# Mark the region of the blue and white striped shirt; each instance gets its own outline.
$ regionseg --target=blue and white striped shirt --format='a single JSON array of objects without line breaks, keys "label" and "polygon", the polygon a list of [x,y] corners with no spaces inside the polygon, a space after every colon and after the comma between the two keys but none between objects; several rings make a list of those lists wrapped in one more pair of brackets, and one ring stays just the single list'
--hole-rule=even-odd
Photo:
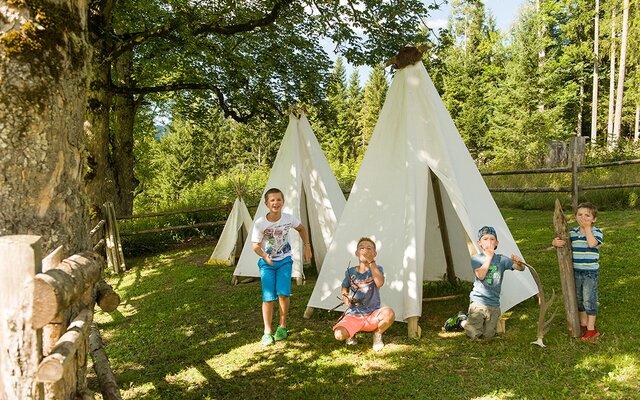
[{"label": "blue and white striped shirt", "polygon": [[598,227],[593,226],[591,227],[593,235],[598,242],[598,245],[592,248],[589,247],[585,234],[580,235],[580,227],[573,228],[569,232],[571,242],[573,266],[574,270],[587,271],[599,270],[599,248],[603,241],[603,233]]}]

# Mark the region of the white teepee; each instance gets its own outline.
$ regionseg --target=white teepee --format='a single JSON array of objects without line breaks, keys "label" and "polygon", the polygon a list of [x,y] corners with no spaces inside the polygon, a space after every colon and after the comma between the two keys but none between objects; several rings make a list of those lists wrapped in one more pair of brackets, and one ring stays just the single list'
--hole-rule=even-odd
[{"label": "white teepee", "polygon": [[[300,116],[290,113],[289,123],[272,168],[268,182],[264,191],[274,187],[279,189],[284,193],[285,205],[283,211],[299,218],[309,233],[313,252],[313,259],[318,269],[321,265],[346,202],[344,195],[328,163],[305,115],[300,110]],[[251,237],[248,237],[244,245],[233,276],[242,276],[259,277],[258,258],[252,248]],[[303,244],[298,234],[294,232],[289,235],[292,247],[293,268],[292,278],[300,279],[304,277],[303,270]],[[266,215],[268,209],[261,200],[254,218]]]},{"label": "white teepee", "polygon": [[[475,246],[477,230],[485,225],[495,226],[499,242],[498,253],[522,255],[429,76],[421,61],[397,71],[392,83],[358,174],[308,304],[309,308],[333,309],[339,302],[340,285],[349,261],[353,266],[357,261],[354,254],[357,240],[365,235],[374,239],[378,247],[377,263],[385,268],[386,282],[381,291],[382,304],[393,307],[398,321],[406,321],[415,323],[422,312],[423,280],[442,280],[448,275],[469,281],[473,280],[469,254],[477,252]],[[537,293],[537,287],[528,269],[522,272],[506,271],[502,288],[501,307],[504,311]]]},{"label": "white teepee", "polygon": [[236,257],[236,249],[243,245],[244,241],[249,235],[252,223],[252,219],[245,203],[242,198],[242,194],[246,185],[248,176],[243,185],[238,182],[234,183],[237,196],[226,222],[217,244],[207,263],[207,264],[224,265],[233,265]]}]

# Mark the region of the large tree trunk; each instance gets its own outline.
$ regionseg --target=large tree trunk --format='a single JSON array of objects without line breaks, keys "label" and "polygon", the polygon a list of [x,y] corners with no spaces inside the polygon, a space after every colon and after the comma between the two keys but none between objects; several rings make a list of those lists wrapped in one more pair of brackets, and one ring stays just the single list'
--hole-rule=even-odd
[{"label": "large tree trunk", "polygon": [[100,1],[102,7],[91,15],[89,31],[89,40],[93,47],[92,62],[90,68],[90,81],[88,93],[88,101],[86,113],[85,140],[88,156],[88,166],[85,178],[85,183],[89,201],[91,215],[94,220],[102,215],[101,206],[107,201],[113,201],[116,191],[115,179],[110,155],[109,128],[112,94],[110,90],[111,84],[111,61],[109,56],[113,47],[109,32],[112,32],[111,25],[111,15],[113,7],[113,0]]},{"label": "large tree trunk", "polygon": [[[133,205],[134,191],[139,182],[134,176],[134,145],[133,132],[137,105],[132,94],[121,94],[114,97],[114,128],[113,159],[116,181],[117,195],[114,199],[114,204],[116,215],[131,215],[133,211]],[[118,85],[127,87],[131,86],[132,62],[132,52],[126,52],[118,58],[116,65]]]},{"label": "large tree trunk", "polygon": [[594,54],[593,75],[592,102],[591,125],[591,130],[590,135],[591,143],[595,145],[597,140],[597,114],[598,92],[598,85],[599,77],[598,79],[599,65],[599,20],[600,4],[599,0],[596,0],[595,5],[594,30],[594,46],[593,50]]},{"label": "large tree trunk", "polygon": [[616,64],[615,47],[616,36],[615,21],[615,6],[612,7],[611,26],[610,64],[609,96],[608,120],[607,127],[607,143],[611,143],[613,136],[613,122],[615,106],[615,68]]},{"label": "large tree trunk", "polygon": [[90,244],[86,195],[82,183],[84,168],[83,126],[86,98],[86,83],[89,49],[86,37],[87,17],[87,1],[59,0],[55,2],[46,2],[36,10],[32,2],[3,2],[0,26],[0,140],[0,235],[29,234],[43,236],[43,250],[45,254],[62,244],[68,253],[87,249]]},{"label": "large tree trunk", "polygon": [[623,15],[622,30],[620,54],[618,78],[617,90],[613,133],[613,140],[610,145],[612,147],[616,146],[619,142],[621,130],[623,97],[626,63],[627,40],[628,34],[629,4],[629,0],[624,0],[623,5]]}]

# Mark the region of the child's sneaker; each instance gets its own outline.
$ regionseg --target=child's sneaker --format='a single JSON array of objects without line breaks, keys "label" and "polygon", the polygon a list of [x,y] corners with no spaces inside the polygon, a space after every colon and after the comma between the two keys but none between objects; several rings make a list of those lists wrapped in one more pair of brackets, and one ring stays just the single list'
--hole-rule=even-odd
[{"label": "child's sneaker", "polygon": [[579,338],[583,341],[588,341],[593,340],[600,336],[600,333],[595,329],[593,330],[588,330]]},{"label": "child's sneaker", "polygon": [[382,334],[380,333],[374,332],[373,335],[373,347],[372,347],[374,351],[378,351],[382,349],[384,346],[384,344],[382,340]]},{"label": "child's sneaker", "polygon": [[353,336],[346,339],[346,345],[354,345],[358,344],[358,339],[357,341],[356,335]]},{"label": "child's sneaker", "polygon": [[442,328],[443,331],[451,332],[454,331],[459,331],[463,330],[461,325],[462,321],[467,320],[467,315],[460,310],[456,315],[447,319],[444,324]]},{"label": "child's sneaker", "polygon": [[279,326],[276,331],[274,336],[274,340],[277,341],[281,340],[286,339],[288,335],[286,327]]},{"label": "child's sneaker", "polygon": [[275,340],[274,341],[274,337],[271,334],[267,333],[265,333],[262,338],[261,340],[261,344],[264,346],[268,346],[273,344]]}]

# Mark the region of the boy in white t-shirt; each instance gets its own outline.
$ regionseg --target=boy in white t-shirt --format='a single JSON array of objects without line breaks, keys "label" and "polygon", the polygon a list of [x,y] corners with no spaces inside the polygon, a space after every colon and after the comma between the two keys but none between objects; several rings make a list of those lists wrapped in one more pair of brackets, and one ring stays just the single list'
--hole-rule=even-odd
[{"label": "boy in white t-shirt", "polygon": [[[290,299],[290,292],[292,268],[292,253],[288,235],[291,228],[295,229],[302,238],[304,245],[304,261],[308,262],[312,257],[308,234],[305,228],[297,218],[287,213],[281,212],[285,202],[283,192],[276,188],[271,188],[264,194],[265,204],[269,210],[265,217],[258,218],[254,225],[251,238],[254,252],[261,258],[258,262],[262,287],[262,310],[264,326],[264,334],[260,343],[265,346],[271,345],[277,340],[287,339],[286,321]],[[274,309],[274,302],[278,300],[280,316],[280,324],[273,336],[271,326]]]}]

